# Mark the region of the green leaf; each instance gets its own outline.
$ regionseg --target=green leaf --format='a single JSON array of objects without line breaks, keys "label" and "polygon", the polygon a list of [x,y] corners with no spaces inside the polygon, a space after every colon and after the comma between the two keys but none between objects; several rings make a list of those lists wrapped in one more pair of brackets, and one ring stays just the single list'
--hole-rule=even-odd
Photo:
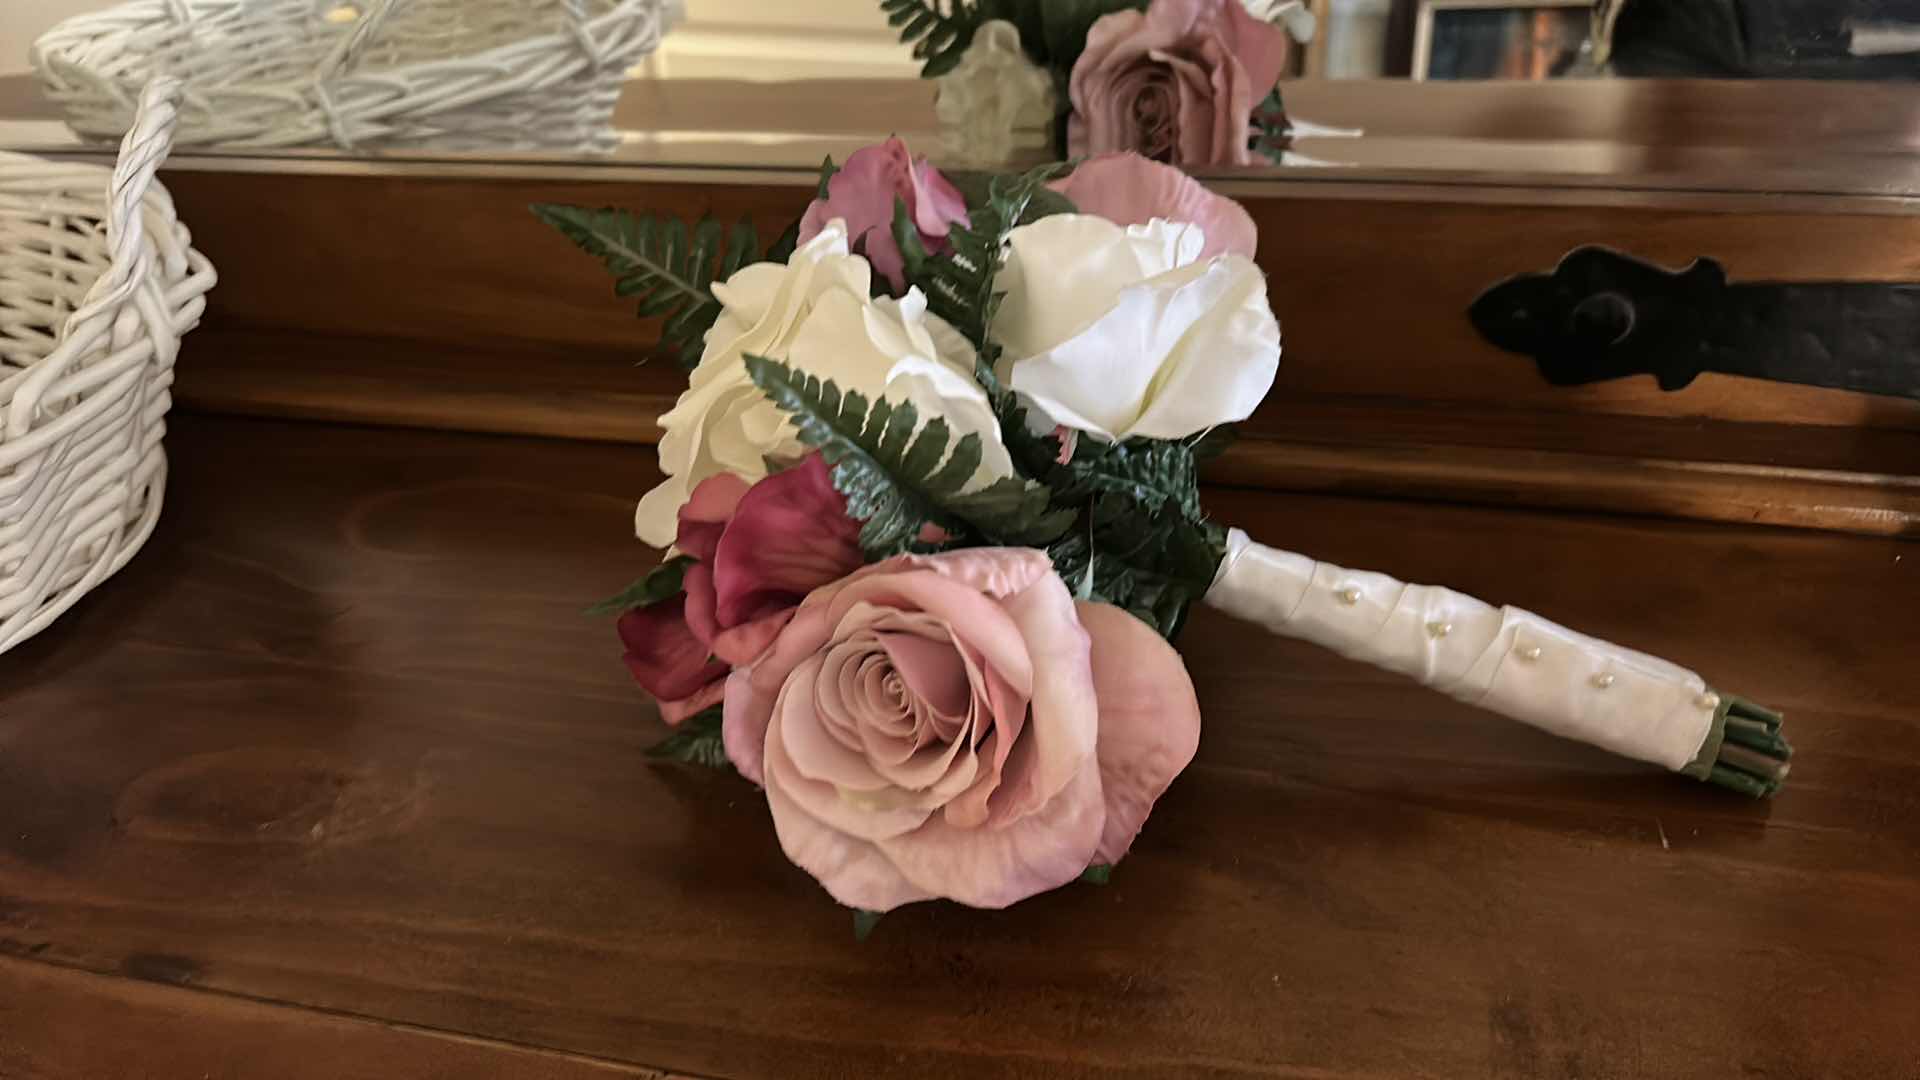
[{"label": "green leaf", "polygon": [[832,156],[825,156],[819,169],[816,191],[816,199],[827,199],[830,193],[829,189],[831,180],[840,170],[839,166],[833,161]]},{"label": "green leaf", "polygon": [[923,61],[921,77],[934,78],[947,73],[958,65],[983,20],[979,4],[966,0],[881,0],[879,7],[886,14],[889,25],[898,29],[900,42],[913,46],[913,55]]},{"label": "green leaf", "polygon": [[1048,548],[1057,571],[1081,599],[1114,604],[1139,617],[1169,639],[1176,636],[1192,603],[1205,595],[1225,554],[1226,531],[1216,524],[1173,513],[1152,513],[1127,496],[1097,495],[1073,530]]},{"label": "green leaf", "polygon": [[863,943],[869,939],[883,917],[885,913],[858,909],[853,909],[853,932],[856,942]]},{"label": "green leaf", "polygon": [[1202,512],[1199,500],[1195,456],[1191,447],[1176,441],[1136,439],[1119,444],[1104,444],[1092,438],[1081,438],[1071,463],[1058,469],[1051,479],[1061,500],[1073,502],[1094,494],[1115,494],[1131,500],[1142,510],[1153,515],[1168,510],[1190,519],[1200,519]]},{"label": "green leaf", "polygon": [[1231,425],[1223,424],[1209,429],[1198,436],[1189,440],[1187,444],[1192,451],[1196,463],[1204,464],[1219,457],[1238,440],[1238,430]]},{"label": "green leaf", "polygon": [[1104,886],[1110,883],[1113,869],[1112,865],[1091,865],[1080,876],[1078,880],[1082,883],[1099,886]]},{"label": "green leaf", "polygon": [[682,592],[685,570],[696,562],[692,557],[678,556],[667,560],[619,593],[588,608],[586,614],[594,616],[621,615],[634,608],[647,607],[666,600]]},{"label": "green leaf", "polygon": [[929,310],[950,323],[979,348],[975,373],[999,411],[1010,404],[992,369],[999,350],[991,341],[991,324],[1002,297],[993,287],[1003,261],[1006,234],[1028,217],[1049,193],[1044,185],[1066,166],[1051,163],[1020,175],[990,177],[985,195],[977,204],[970,201],[968,225],[953,227],[948,236],[949,251],[935,256],[927,251],[903,200],[896,199],[892,232],[902,254],[905,279],[927,295]]},{"label": "green leaf", "polygon": [[1249,148],[1277,163],[1283,161],[1285,153],[1293,143],[1293,128],[1286,111],[1280,86],[1276,85],[1252,112],[1253,131]]},{"label": "green leaf", "polygon": [[717,769],[731,769],[732,765],[726,753],[721,731],[722,711],[721,706],[715,706],[686,719],[665,739],[645,752],[648,757],[704,766]]},{"label": "green leaf", "polygon": [[760,259],[759,241],[751,220],[744,219],[728,230],[709,215],[691,227],[681,219],[634,214],[609,208],[597,210],[553,204],[534,205],[533,213],[591,255],[601,259],[615,278],[615,294],[634,299],[641,317],[665,317],[659,349],[688,370],[697,363],[705,334],[720,314],[721,304],[711,293],[711,284]]},{"label": "green leaf", "polygon": [[883,557],[925,547],[921,537],[926,526],[937,526],[959,544],[971,540],[1003,545],[1040,546],[1057,539],[1071,525],[1074,511],[1051,509],[1052,493],[1045,485],[1009,477],[978,491],[963,492],[981,455],[978,436],[971,433],[954,444],[946,420],[936,416],[922,425],[912,403],[868,399],[765,357],[750,355],[744,359],[751,379],[776,406],[790,415],[801,441],[819,450],[834,469],[835,486],[846,498],[850,517],[863,522],[861,545],[870,557]]}]

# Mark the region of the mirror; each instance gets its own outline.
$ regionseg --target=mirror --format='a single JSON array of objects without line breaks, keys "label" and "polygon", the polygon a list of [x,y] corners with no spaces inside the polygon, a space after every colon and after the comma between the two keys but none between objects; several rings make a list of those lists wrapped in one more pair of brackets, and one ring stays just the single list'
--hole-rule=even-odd
[{"label": "mirror", "polygon": [[[0,12],[0,147],[44,153],[96,151],[126,123],[129,73],[168,69],[189,78],[182,151],[203,168],[245,160],[498,163],[801,170],[896,133],[940,165],[1033,163],[1063,155],[1073,141],[1060,96],[1069,81],[1030,63],[1068,42],[1078,52],[1096,16],[1147,6],[1141,0],[574,0],[10,0]],[[1920,11],[1891,0],[1688,0],[1234,0],[1276,43],[1259,62],[1279,71],[1279,98],[1251,102],[1252,152],[1193,146],[1196,112],[1177,80],[1207,77],[1178,68],[1164,87],[1117,67],[1098,94],[1135,94],[1116,121],[1201,176],[1243,179],[1537,183],[1705,190],[1903,195],[1920,192],[1920,102],[1907,81],[1920,74]],[[1227,0],[1156,0],[1192,14]],[[952,70],[941,81],[919,77],[926,59]],[[1014,14],[1002,30],[983,16]]]}]

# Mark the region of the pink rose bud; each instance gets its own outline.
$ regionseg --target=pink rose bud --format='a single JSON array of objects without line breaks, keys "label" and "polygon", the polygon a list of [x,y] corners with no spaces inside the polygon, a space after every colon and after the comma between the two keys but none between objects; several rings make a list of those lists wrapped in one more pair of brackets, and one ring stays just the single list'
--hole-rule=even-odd
[{"label": "pink rose bud", "polygon": [[896,199],[903,199],[928,252],[945,252],[951,225],[969,221],[963,196],[924,157],[912,159],[903,140],[895,137],[854,152],[828,182],[826,198],[812,201],[802,219],[798,241],[804,245],[834,219],[844,219],[853,250],[864,255],[897,296],[905,290],[903,257],[892,233]]}]

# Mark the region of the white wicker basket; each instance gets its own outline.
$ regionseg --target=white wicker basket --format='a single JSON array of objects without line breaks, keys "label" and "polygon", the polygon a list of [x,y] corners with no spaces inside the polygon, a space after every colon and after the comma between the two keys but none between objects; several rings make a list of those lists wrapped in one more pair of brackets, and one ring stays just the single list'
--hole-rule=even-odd
[{"label": "white wicker basket", "polygon": [[132,557],[152,531],[161,509],[166,469],[161,443],[174,362],[182,335],[197,323],[216,274],[207,259],[195,251],[155,173],[167,153],[177,112],[178,82],[160,79],[145,93],[115,169],[0,152],[0,651],[31,637]]},{"label": "white wicker basket", "polygon": [[186,83],[178,136],[181,145],[263,148],[332,145],[347,149],[411,147],[609,152],[617,143],[611,115],[629,70],[657,47],[673,0],[134,0],[104,11],[70,18],[39,38],[30,56],[47,96],[63,108],[69,125],[84,137],[113,138],[125,132],[139,88],[154,75],[173,74]]}]

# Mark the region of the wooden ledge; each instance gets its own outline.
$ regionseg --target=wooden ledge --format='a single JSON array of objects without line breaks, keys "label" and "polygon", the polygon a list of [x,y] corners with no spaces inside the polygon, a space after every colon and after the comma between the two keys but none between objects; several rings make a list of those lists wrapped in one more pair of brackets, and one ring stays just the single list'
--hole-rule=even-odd
[{"label": "wooden ledge", "polygon": [[[1878,441],[1881,455],[1895,455],[1917,440],[1907,432],[1721,423],[1684,425],[1627,417],[1439,411],[1414,402],[1347,400],[1324,406],[1287,406],[1249,426],[1249,434],[1208,473],[1215,482],[1281,491],[1377,494],[1482,505],[1528,506],[1825,529],[1875,535],[1920,536],[1920,477],[1830,467]],[[658,440],[657,418],[672,405],[677,372],[640,368],[637,353],[583,347],[453,347],[382,340],[208,330],[191,337],[175,394],[186,408],[218,413],[645,444]],[[1615,453],[1595,453],[1580,447],[1612,447]]]}]

